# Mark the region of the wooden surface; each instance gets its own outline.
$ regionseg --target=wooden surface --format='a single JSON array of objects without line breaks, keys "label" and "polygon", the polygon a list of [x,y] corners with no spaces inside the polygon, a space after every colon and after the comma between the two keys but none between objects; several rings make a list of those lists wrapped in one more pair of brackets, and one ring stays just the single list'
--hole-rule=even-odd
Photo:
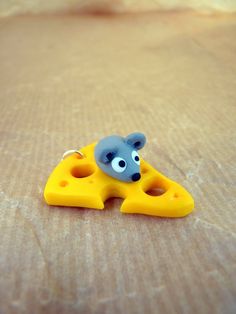
[{"label": "wooden surface", "polygon": [[[236,71],[236,22],[233,16],[203,17],[187,13],[114,16],[93,16],[21,17],[1,20],[0,25],[0,141],[1,148],[0,161],[1,171],[0,188],[0,314],[17,313],[110,313],[236,313],[236,209],[235,129]],[[47,206],[43,199],[43,190],[48,176],[67,149],[78,148],[112,133],[124,135],[138,130],[146,134],[148,142],[141,155],[164,174],[185,186],[193,194],[196,204],[195,212],[184,219],[163,219],[138,215],[124,215],[119,212],[121,199],[107,200],[105,211],[52,207]]]}]

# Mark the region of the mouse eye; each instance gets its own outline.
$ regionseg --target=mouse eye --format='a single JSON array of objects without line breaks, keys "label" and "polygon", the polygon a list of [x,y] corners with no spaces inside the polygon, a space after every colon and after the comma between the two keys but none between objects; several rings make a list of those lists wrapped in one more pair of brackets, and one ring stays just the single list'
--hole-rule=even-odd
[{"label": "mouse eye", "polygon": [[111,165],[112,167],[115,172],[122,173],[126,168],[126,161],[123,159],[119,157],[116,157],[112,160]]},{"label": "mouse eye", "polygon": [[138,154],[137,151],[133,150],[135,151],[132,151],[132,158],[136,164],[140,165],[140,159]]}]

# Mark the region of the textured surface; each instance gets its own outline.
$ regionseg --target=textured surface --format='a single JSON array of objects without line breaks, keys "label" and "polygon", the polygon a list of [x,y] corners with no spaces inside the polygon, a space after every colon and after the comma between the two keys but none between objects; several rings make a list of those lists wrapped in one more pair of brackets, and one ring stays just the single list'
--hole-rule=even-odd
[{"label": "textured surface", "polygon": [[206,13],[215,12],[236,12],[236,0],[160,0],[85,0],[52,0],[48,1],[42,0],[0,0],[0,16],[6,16],[33,13],[40,13],[79,12],[143,12],[159,10],[188,9],[198,10],[198,11]]},{"label": "textured surface", "polygon": [[[236,253],[235,206],[236,184],[235,157],[236,79],[235,46],[236,22],[234,18],[211,18],[180,14],[102,17],[20,17],[0,22],[0,104],[1,120],[0,125],[1,165],[0,192],[0,313],[141,313],[236,313]],[[119,212],[120,200],[114,199],[107,202],[107,211],[51,207],[47,206],[41,196],[48,176],[66,149],[78,148],[107,135],[114,133],[125,135],[137,130],[146,134],[148,141],[141,154],[144,158],[163,173],[185,186],[195,197],[196,211],[186,218],[173,220],[135,215],[123,215]]]}]

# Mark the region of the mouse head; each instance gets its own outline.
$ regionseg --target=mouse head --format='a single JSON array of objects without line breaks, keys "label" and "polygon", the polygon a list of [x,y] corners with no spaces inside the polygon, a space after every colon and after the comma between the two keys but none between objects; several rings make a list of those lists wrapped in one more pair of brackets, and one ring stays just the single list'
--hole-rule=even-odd
[{"label": "mouse head", "polygon": [[145,144],[146,140],[145,136],[141,133],[133,133],[124,138],[116,135],[107,137],[103,139],[96,145],[95,150],[95,157],[98,167],[108,175],[121,181],[130,182],[137,181],[141,178],[140,171],[140,161],[139,156],[137,151],[141,149]]}]

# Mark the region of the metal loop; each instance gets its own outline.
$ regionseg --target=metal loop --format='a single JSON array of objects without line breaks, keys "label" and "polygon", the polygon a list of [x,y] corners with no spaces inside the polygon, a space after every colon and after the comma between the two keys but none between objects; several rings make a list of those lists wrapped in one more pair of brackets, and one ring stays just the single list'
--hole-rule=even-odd
[{"label": "metal loop", "polygon": [[82,158],[84,158],[84,155],[81,151],[77,150],[68,150],[63,154],[62,159],[63,160],[67,157],[75,153],[79,154],[81,157]]}]

